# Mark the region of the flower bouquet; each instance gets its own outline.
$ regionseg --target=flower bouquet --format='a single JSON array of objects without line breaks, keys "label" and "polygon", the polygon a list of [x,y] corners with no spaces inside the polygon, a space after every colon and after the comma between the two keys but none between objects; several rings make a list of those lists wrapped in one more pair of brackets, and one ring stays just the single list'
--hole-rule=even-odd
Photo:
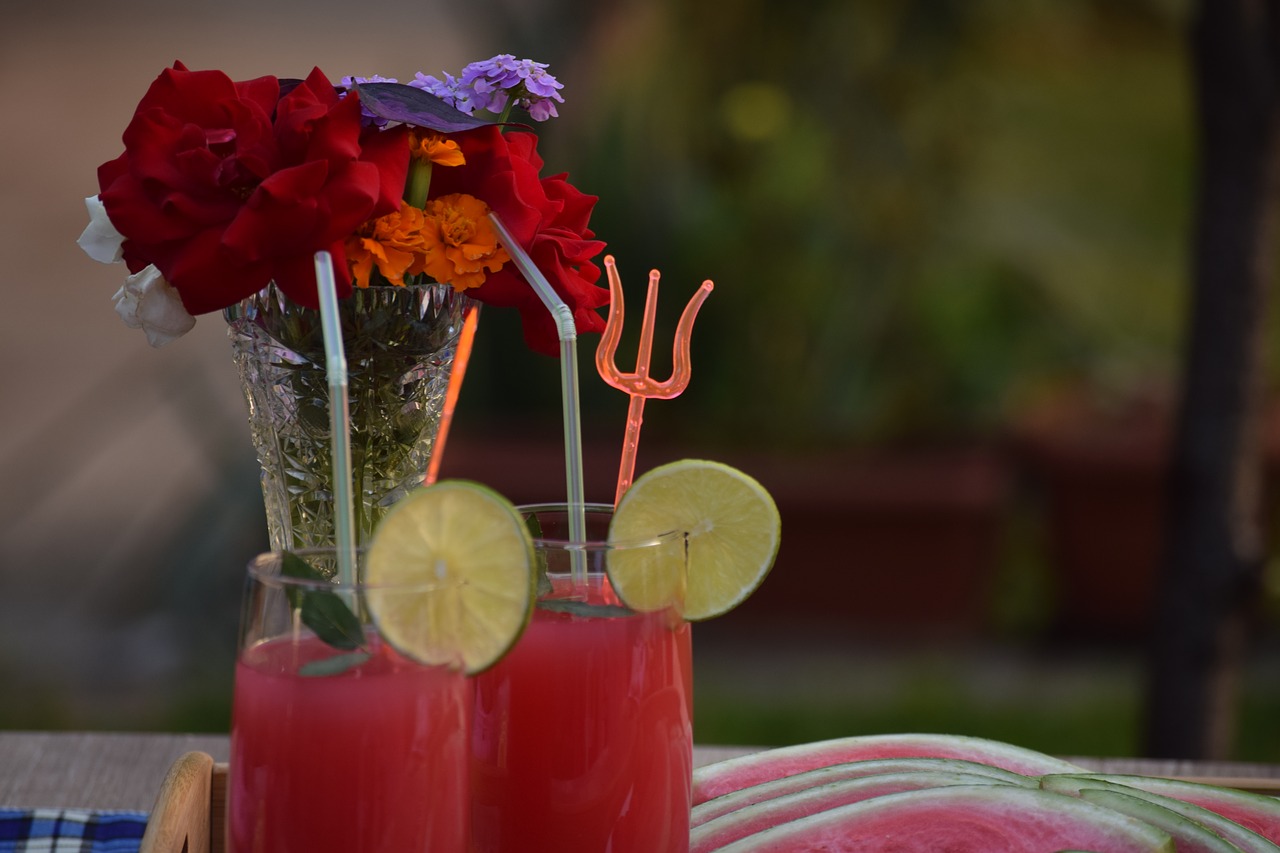
[{"label": "flower bouquet", "polygon": [[494,211],[571,309],[579,333],[604,329],[598,309],[610,302],[593,259],[604,249],[587,224],[597,198],[578,191],[563,174],[544,176],[535,133],[512,120],[516,109],[535,122],[556,116],[562,86],[541,63],[500,55],[442,79],[418,73],[408,84],[382,77],[344,77],[336,86],[317,68],[303,80],[267,77],[235,82],[220,71],[191,71],[178,62],[154,80],[124,132],[124,152],[98,169],[99,193],[86,200],[91,220],[79,243],[96,261],[124,263],[131,273],[115,296],[116,309],[127,325],[142,329],[153,346],[163,346],[192,328],[196,315],[223,312],[249,409],[251,432],[261,467],[273,549],[333,545],[332,480],[326,376],[313,257],[321,250],[332,256],[349,367],[353,477],[358,541],[366,539],[386,509],[422,478],[432,452],[449,383],[461,380],[453,362],[464,324],[485,303],[519,310],[527,346],[553,357],[558,351],[556,323],[512,262],[487,216]]}]

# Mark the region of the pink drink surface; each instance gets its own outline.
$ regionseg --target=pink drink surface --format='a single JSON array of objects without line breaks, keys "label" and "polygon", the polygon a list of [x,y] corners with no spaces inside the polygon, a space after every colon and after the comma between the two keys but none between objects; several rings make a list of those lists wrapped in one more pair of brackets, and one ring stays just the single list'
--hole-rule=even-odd
[{"label": "pink drink surface", "polygon": [[229,780],[229,850],[234,853],[456,853],[467,850],[468,798],[466,771],[470,686],[461,674],[411,663],[384,645],[377,646],[371,659],[338,675],[318,677],[299,674],[299,665],[336,653],[313,637],[295,644],[278,639],[243,651],[236,670]]},{"label": "pink drink surface", "polygon": [[[683,853],[688,850],[692,762],[692,679],[690,625],[663,613],[600,618],[539,609],[515,648],[492,669],[476,677],[472,739],[473,839],[479,853]],[[598,586],[591,597],[601,599]]]}]

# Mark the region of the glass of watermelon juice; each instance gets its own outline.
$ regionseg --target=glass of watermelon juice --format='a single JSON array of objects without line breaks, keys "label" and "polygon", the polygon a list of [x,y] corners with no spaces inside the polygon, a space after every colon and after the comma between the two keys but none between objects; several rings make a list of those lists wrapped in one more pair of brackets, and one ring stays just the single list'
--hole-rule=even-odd
[{"label": "glass of watermelon juice", "polygon": [[473,842],[478,853],[555,851],[559,853],[687,853],[692,783],[692,682],[690,626],[673,609],[639,614],[623,605],[611,589],[604,569],[611,549],[651,548],[657,557],[685,563],[685,534],[673,532],[643,542],[606,544],[611,506],[587,505],[586,544],[570,544],[565,505],[521,506],[533,532],[541,579],[537,604],[530,624],[507,656],[474,679],[471,768]]},{"label": "glass of watermelon juice", "polygon": [[[467,850],[469,683],[458,668],[423,664],[405,657],[382,641],[372,621],[362,616],[365,587],[292,576],[299,568],[281,553],[263,554],[250,564],[245,590],[235,678],[228,788],[228,850],[232,853],[347,853],[354,851],[394,851],[406,853],[462,853]],[[321,571],[334,566],[333,550],[300,551],[297,555]],[[378,594],[400,595],[393,587]]]}]

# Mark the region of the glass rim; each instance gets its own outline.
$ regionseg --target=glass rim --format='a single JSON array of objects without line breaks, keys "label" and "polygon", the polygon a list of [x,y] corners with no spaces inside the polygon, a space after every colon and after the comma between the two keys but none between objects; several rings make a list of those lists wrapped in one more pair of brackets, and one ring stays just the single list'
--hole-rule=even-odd
[{"label": "glass rim", "polygon": [[[562,550],[606,551],[668,545],[683,538],[686,531],[671,530],[651,536],[620,541],[610,541],[606,539],[589,539],[584,543],[571,540],[566,538],[538,536],[533,537],[535,548]],[[516,508],[523,518],[536,513],[557,513],[568,514],[569,504],[565,501],[520,504]],[[584,506],[585,513],[612,516],[615,505],[598,502],[586,502]]]},{"label": "glass rim", "polygon": [[[247,578],[263,585],[283,589],[310,590],[323,590],[333,592],[364,592],[382,590],[409,592],[428,591],[457,586],[457,582],[424,581],[408,583],[389,583],[373,584],[360,579],[350,582],[338,578],[320,579],[298,577],[282,574],[283,554],[290,553],[305,558],[318,555],[334,557],[338,548],[331,546],[321,546],[280,551],[264,551],[251,558],[247,565]],[[366,548],[357,548],[357,565],[361,562]]]}]

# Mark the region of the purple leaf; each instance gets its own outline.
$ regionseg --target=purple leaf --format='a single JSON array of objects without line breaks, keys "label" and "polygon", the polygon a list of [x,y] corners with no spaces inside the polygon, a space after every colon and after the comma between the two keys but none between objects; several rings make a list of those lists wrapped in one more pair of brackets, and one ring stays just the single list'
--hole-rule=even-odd
[{"label": "purple leaf", "polygon": [[360,83],[354,87],[359,94],[362,106],[375,116],[390,121],[396,121],[445,133],[463,131],[498,123],[491,120],[485,120],[462,113],[439,98],[418,88],[396,83]]}]

